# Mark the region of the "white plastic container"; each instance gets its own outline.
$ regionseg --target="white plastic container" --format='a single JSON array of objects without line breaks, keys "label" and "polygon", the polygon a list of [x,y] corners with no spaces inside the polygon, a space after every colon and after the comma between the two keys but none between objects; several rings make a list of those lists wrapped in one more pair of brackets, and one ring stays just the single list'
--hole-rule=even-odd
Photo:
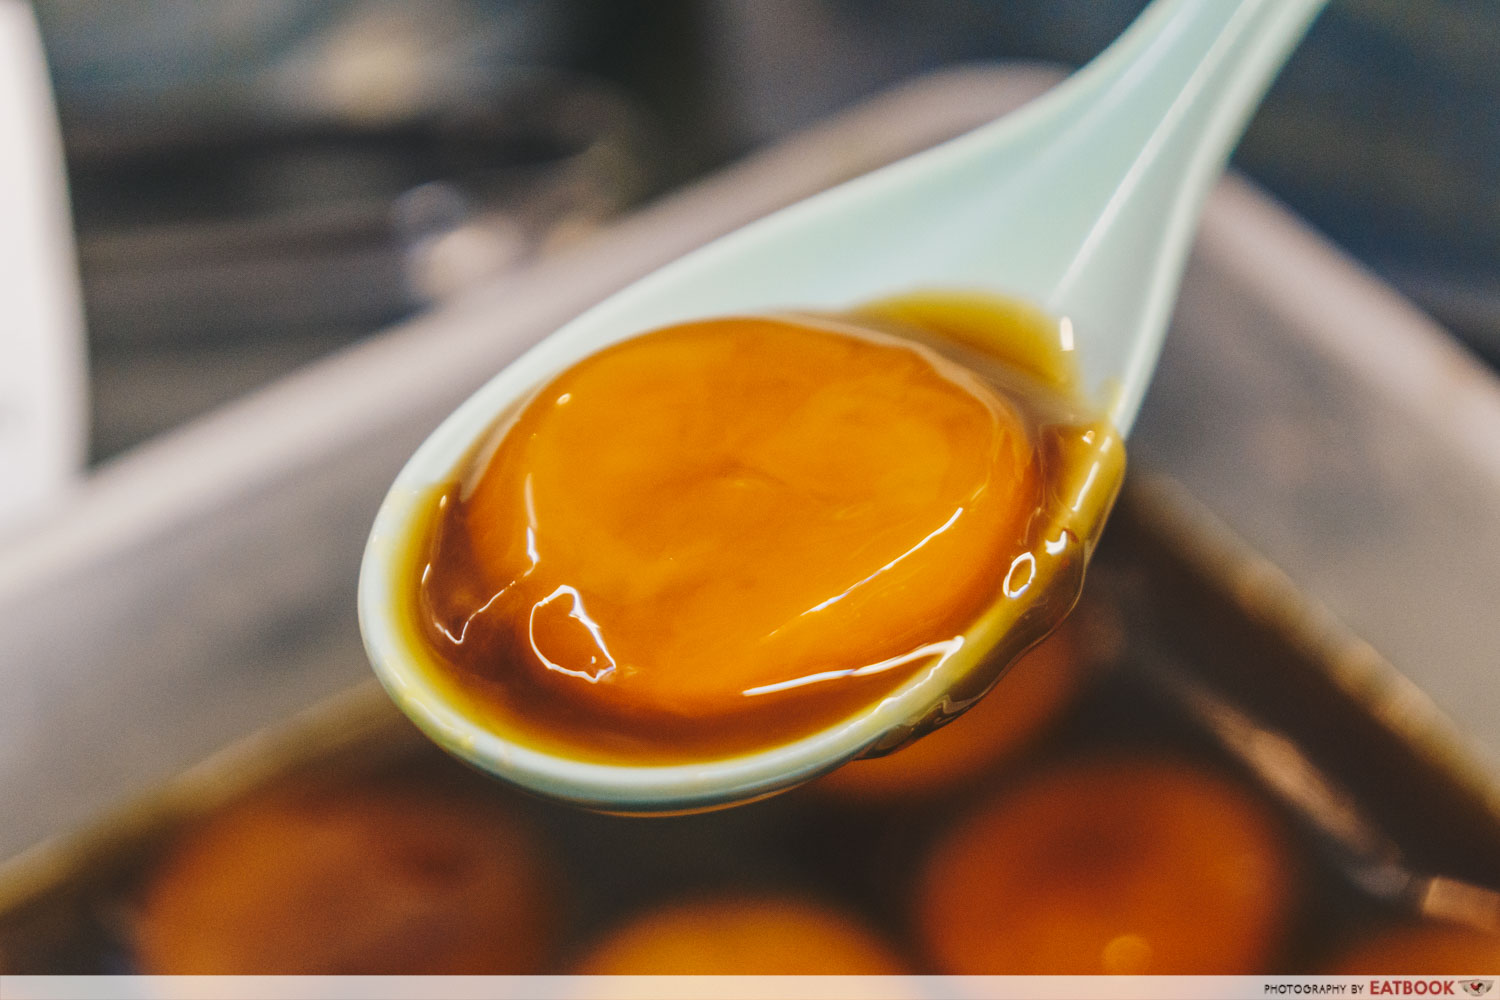
[{"label": "white plastic container", "polygon": [[60,140],[37,28],[29,5],[21,0],[0,0],[0,540],[16,531],[76,482],[85,457],[87,391],[80,296]]}]

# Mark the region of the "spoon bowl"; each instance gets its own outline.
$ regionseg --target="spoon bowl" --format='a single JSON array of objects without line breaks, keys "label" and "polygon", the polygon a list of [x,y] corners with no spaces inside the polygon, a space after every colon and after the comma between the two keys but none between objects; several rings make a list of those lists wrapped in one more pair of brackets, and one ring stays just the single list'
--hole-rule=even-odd
[{"label": "spoon bowl", "polygon": [[804,309],[833,310],[911,290],[962,289],[1029,301],[1059,320],[1063,348],[1075,351],[1085,390],[1122,433],[1128,431],[1154,366],[1199,209],[1257,101],[1325,0],[1157,0],[1104,54],[1042,98],[991,125],[774,214],[665,267],[564,326],[495,377],[442,423],[402,470],[378,513],[363,561],[359,590],[360,623],[372,665],[399,707],[442,747],[503,779],[545,795],[604,811],[665,813],[713,808],[774,794],[874,749],[895,746],[934,716],[952,712],[948,695],[977,673],[1015,622],[1013,603],[988,612],[966,632],[958,648],[865,712],[794,742],[740,755],[688,764],[638,765],[607,763],[535,748],[477,723],[436,681],[404,611],[418,563],[411,538],[437,487],[466,477],[481,441],[540,384],[608,345],[651,329],[699,317]]}]

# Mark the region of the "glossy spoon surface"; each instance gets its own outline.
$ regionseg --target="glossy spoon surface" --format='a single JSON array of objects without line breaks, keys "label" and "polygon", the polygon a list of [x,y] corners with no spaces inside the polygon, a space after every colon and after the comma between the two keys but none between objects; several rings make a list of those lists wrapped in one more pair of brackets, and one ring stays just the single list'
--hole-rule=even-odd
[{"label": "glossy spoon surface", "polygon": [[411,569],[403,547],[435,486],[463,478],[476,447],[504,414],[551,377],[607,346],[648,330],[703,317],[797,309],[836,310],[910,290],[961,289],[1026,300],[1059,319],[1063,347],[1075,353],[1084,389],[1122,433],[1129,430],[1153,370],[1201,204],[1263,91],[1324,2],[1318,0],[1157,0],[1104,54],[1042,98],[989,126],[796,205],[723,238],[642,280],[560,329],[490,381],[438,428],[402,471],[376,518],[360,577],[360,619],[371,662],[395,701],[441,746],[504,779],[546,795],[601,809],[642,813],[701,809],[772,794],[850,759],[930,713],[965,665],[932,672],[855,718],[783,746],[700,763],[653,766],[614,764],[536,748],[480,725],[415,668],[411,633],[395,619]]}]

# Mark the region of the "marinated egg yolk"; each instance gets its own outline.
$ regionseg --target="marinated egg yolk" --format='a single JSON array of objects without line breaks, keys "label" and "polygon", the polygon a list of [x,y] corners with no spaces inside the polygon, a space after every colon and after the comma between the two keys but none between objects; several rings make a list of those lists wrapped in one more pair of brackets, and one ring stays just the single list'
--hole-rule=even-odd
[{"label": "marinated egg yolk", "polygon": [[900,955],[855,917],[818,902],[796,898],[727,896],[670,903],[639,915],[597,941],[575,971],[587,975],[900,975],[908,971]]},{"label": "marinated egg yolk", "polygon": [[1325,974],[1336,975],[1471,975],[1477,971],[1500,969],[1500,933],[1448,923],[1431,922],[1391,926],[1348,947],[1333,959]]},{"label": "marinated egg yolk", "polygon": [[1053,975],[1251,974],[1273,965],[1293,915],[1299,867],[1285,829],[1253,792],[1225,777],[1174,758],[1112,754],[1075,759],[1030,777],[1000,794],[947,832],[927,860],[921,876],[915,915],[925,947],[944,974]]},{"label": "marinated egg yolk", "polygon": [[489,796],[473,796],[438,785],[391,781],[349,784],[347,775],[339,783],[295,782],[240,802],[189,828],[158,862],[136,907],[133,936],[138,970],[151,975],[532,974],[544,972],[558,939],[557,887],[545,849],[522,818]]},{"label": "marinated egg yolk", "polygon": [[587,357],[543,387],[504,428],[467,495],[448,494],[420,594],[427,641],[470,684],[534,722],[527,704],[567,725],[651,731],[653,720],[739,716],[796,696],[804,711],[830,722],[868,705],[961,644],[964,631],[997,599],[1006,570],[1027,545],[1044,491],[1031,418],[970,371],[908,341],[812,319],[734,318],[698,322],[651,332]]}]

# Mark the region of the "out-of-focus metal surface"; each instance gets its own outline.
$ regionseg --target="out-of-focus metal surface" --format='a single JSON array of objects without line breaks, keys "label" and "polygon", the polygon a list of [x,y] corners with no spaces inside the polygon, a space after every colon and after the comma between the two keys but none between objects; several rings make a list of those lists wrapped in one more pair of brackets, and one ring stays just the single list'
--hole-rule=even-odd
[{"label": "out-of-focus metal surface", "polygon": [[[1020,103],[1056,78],[1050,73],[1015,68],[943,74],[884,97],[657,204],[598,235],[365,344],[316,365],[108,465],[41,529],[0,554],[0,796],[0,856],[138,794],[227,743],[359,678],[366,670],[353,618],[355,572],[370,517],[397,467],[440,417],[523,348],[610,291],[712,237],[790,201],[975,125]],[[1500,685],[1484,658],[1500,646],[1500,622],[1472,611],[1500,562],[1500,482],[1484,458],[1485,435],[1500,430],[1500,391],[1464,363],[1405,307],[1250,189],[1230,181],[1208,205],[1204,246],[1184,285],[1184,303],[1133,442],[1141,464],[1169,470],[1385,653],[1493,756]],[[1456,372],[1419,418],[1422,386],[1393,376]],[[1335,394],[1306,379],[1315,361],[1342,375]],[[1358,364],[1358,343],[1381,344],[1382,365]],[[1462,398],[1470,417],[1440,420]],[[1395,614],[1392,609],[1440,607],[1444,614]],[[1407,434],[1391,441],[1391,420]]]},{"label": "out-of-focus metal surface", "polygon": [[1178,307],[1175,325],[1131,443],[1136,466],[1168,471],[1296,582],[1375,647],[1472,736],[1492,764],[1500,768],[1500,490],[1500,381],[1413,307],[1265,198],[1242,184],[1224,186],[1205,221]]},{"label": "out-of-focus metal surface", "polygon": [[471,90],[389,121],[280,119],[227,126],[210,118],[132,130],[115,123],[71,136],[69,173],[80,224],[79,253],[93,364],[93,458],[106,458],[348,343],[532,260],[554,243],[577,238],[639,203],[647,189],[655,150],[645,114],[625,93],[600,82],[558,72],[512,72],[485,91]]}]

